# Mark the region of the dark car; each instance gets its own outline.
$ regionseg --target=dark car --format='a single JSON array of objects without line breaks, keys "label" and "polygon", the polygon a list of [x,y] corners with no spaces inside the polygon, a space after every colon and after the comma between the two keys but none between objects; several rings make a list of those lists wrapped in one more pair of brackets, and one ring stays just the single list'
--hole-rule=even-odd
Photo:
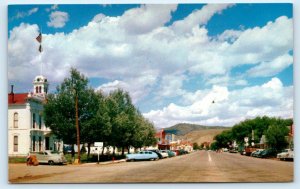
[{"label": "dark car", "polygon": [[272,149],[266,149],[264,150],[257,155],[257,157],[261,158],[276,157],[277,151],[278,150]]},{"label": "dark car", "polygon": [[154,152],[158,155],[159,159],[163,159],[163,157],[161,153],[160,154],[159,150],[155,149],[151,149],[147,151],[151,151]]}]

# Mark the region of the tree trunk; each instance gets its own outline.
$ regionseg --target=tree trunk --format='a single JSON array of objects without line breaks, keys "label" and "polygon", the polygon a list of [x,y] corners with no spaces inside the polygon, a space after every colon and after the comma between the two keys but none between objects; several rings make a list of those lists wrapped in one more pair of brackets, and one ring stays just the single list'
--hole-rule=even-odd
[{"label": "tree trunk", "polygon": [[103,156],[104,152],[105,147],[103,145],[102,150],[101,156],[102,154]]},{"label": "tree trunk", "polygon": [[88,152],[87,157],[89,160],[90,154],[90,149],[91,143],[88,143]]},{"label": "tree trunk", "polygon": [[122,147],[122,156],[124,156],[124,147]]},{"label": "tree trunk", "polygon": [[115,146],[113,146],[113,157],[115,157]]},{"label": "tree trunk", "polygon": [[72,144],[71,156],[73,159],[75,155],[74,144]]},{"label": "tree trunk", "polygon": [[128,154],[130,154],[130,146],[127,146]]}]

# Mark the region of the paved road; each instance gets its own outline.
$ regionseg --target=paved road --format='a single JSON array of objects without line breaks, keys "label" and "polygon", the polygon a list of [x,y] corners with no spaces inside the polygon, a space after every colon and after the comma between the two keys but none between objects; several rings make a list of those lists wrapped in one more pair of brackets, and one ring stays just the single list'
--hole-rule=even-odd
[{"label": "paved road", "polygon": [[206,151],[199,151],[187,155],[156,161],[127,162],[104,165],[88,164],[79,165],[55,166],[41,165],[36,167],[30,166],[26,166],[22,164],[9,164],[9,181],[12,183],[129,183],[143,182],[141,183],[166,182],[168,183],[173,182],[289,182],[293,181],[294,163],[267,159],[261,159],[244,156],[238,154],[210,152]]}]

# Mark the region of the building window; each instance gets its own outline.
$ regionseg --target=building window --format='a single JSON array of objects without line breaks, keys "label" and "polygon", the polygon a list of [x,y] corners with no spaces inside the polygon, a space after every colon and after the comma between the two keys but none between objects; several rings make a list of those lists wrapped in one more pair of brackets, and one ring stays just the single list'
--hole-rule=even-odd
[{"label": "building window", "polygon": [[18,113],[14,113],[14,121],[13,126],[14,128],[18,128]]},{"label": "building window", "polygon": [[38,93],[38,87],[36,85],[36,93]]},{"label": "building window", "polygon": [[14,152],[18,152],[18,136],[14,136],[14,142],[13,140],[14,148]]},{"label": "building window", "polygon": [[33,115],[33,123],[32,127],[35,128],[36,124],[36,116],[34,112]]},{"label": "building window", "polygon": [[39,86],[39,93],[41,93],[41,86]]},{"label": "building window", "polygon": [[43,116],[39,115],[39,129],[41,129],[42,123],[42,117]]}]

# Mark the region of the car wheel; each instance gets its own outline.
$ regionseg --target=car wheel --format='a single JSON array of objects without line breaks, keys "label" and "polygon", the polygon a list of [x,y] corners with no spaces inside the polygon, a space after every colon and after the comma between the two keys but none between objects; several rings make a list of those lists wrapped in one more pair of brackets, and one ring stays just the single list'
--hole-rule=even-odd
[{"label": "car wheel", "polygon": [[129,160],[132,162],[133,162],[136,160],[134,159]]},{"label": "car wheel", "polygon": [[54,163],[51,159],[48,163],[50,165],[54,165]]}]

